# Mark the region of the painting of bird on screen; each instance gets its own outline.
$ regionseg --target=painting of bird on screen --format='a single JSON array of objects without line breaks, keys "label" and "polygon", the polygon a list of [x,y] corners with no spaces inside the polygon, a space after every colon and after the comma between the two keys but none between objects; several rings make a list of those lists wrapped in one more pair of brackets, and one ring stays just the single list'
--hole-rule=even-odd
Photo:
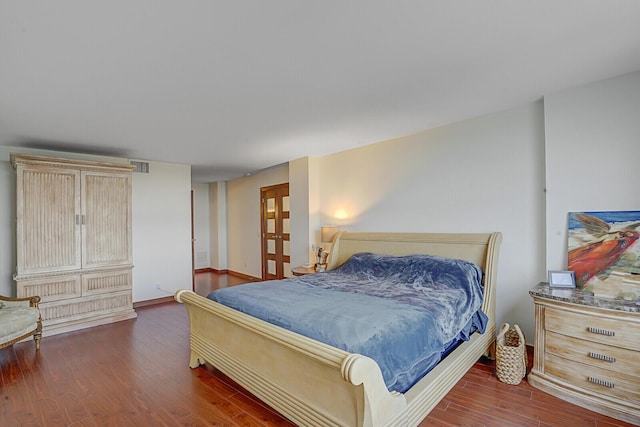
[{"label": "painting of bird on screen", "polygon": [[570,212],[568,216],[568,270],[575,272],[576,283],[580,288],[591,281],[606,279],[612,271],[619,271],[640,274],[640,244],[636,244],[640,237],[640,233],[637,229],[640,225],[640,211],[612,211],[610,212]]}]

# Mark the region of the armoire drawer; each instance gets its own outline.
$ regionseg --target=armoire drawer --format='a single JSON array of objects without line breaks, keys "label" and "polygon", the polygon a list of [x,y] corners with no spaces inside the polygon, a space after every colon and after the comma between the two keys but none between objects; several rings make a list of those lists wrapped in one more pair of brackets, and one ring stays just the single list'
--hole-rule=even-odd
[{"label": "armoire drawer", "polygon": [[81,296],[81,274],[71,274],[69,275],[58,275],[24,280],[20,279],[16,279],[17,287],[17,297],[21,298],[32,296],[40,296],[42,303],[75,298]]},{"label": "armoire drawer", "polygon": [[640,351],[640,342],[638,330],[638,325],[630,322],[623,322],[613,318],[603,317],[591,314],[587,315],[566,310],[559,310],[548,306],[545,311],[545,330],[556,332],[560,334],[617,347],[631,349]]},{"label": "armoire drawer", "polygon": [[640,390],[638,386],[638,378],[619,372],[598,368],[562,358],[546,352],[545,357],[545,373],[559,379],[563,380],[572,385],[592,392],[600,398],[610,398],[616,401],[624,401],[636,406],[640,405]]},{"label": "armoire drawer", "polygon": [[132,296],[130,291],[122,291],[91,297],[86,297],[43,304],[39,305],[45,332],[48,327],[62,323],[73,322],[98,316],[112,315],[122,311],[130,311],[132,306]]},{"label": "armoire drawer", "polygon": [[640,378],[640,352],[616,347],[562,335],[549,331],[546,335],[546,351],[557,356],[573,361],[582,363],[591,366],[623,373]]},{"label": "armoire drawer", "polygon": [[86,273],[82,275],[82,295],[84,296],[107,293],[132,289],[132,271],[130,267],[126,269],[105,271],[90,273]]}]

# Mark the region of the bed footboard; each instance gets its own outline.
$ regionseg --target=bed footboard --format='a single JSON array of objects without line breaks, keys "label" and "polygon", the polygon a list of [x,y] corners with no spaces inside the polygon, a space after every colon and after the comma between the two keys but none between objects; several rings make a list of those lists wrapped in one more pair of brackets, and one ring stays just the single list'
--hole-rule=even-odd
[{"label": "bed footboard", "polygon": [[296,424],[314,426],[340,425],[347,426],[366,426],[407,425],[407,403],[404,395],[387,390],[378,365],[371,359],[362,355],[349,353],[310,339],[229,308],[187,290],[180,290],[175,295],[175,299],[186,306],[190,322],[190,335],[191,353],[189,365],[193,368],[205,363],[214,366]]}]

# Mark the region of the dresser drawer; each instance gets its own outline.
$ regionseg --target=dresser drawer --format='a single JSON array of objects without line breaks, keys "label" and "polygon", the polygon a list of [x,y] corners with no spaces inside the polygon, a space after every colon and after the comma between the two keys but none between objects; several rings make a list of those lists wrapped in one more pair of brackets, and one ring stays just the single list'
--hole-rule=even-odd
[{"label": "dresser drawer", "polygon": [[560,357],[591,366],[623,373],[640,378],[640,352],[635,351],[583,340],[576,338],[557,334],[553,332],[547,332],[546,337],[546,351]]},{"label": "dresser drawer", "polygon": [[640,326],[636,323],[626,322],[612,318],[601,317],[596,315],[589,315],[547,307],[545,310],[544,322],[546,330],[556,332],[560,334],[622,348],[626,348],[640,351]]},{"label": "dresser drawer", "polygon": [[568,360],[546,352],[545,357],[545,373],[554,377],[565,381],[570,384],[592,392],[600,398],[611,399],[617,401],[623,401],[635,406],[637,408],[640,403],[640,384],[637,378],[617,372],[599,368]]}]

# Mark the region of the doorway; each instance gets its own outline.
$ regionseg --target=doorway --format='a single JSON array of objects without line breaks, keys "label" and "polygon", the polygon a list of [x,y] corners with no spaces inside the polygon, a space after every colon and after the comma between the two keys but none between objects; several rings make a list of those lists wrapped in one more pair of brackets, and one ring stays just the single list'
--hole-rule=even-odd
[{"label": "doorway", "polygon": [[262,187],[260,196],[261,210],[262,280],[276,280],[291,277],[290,254],[290,213],[289,184],[285,183],[271,186]]}]

